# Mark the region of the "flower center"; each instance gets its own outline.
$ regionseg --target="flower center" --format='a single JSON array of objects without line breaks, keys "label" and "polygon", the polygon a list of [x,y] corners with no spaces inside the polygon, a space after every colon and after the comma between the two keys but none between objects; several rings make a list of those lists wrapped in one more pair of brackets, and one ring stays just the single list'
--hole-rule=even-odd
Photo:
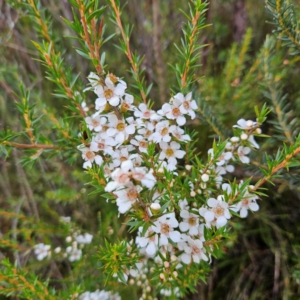
[{"label": "flower center", "polygon": [[199,254],[200,253],[200,249],[196,246],[195,245],[190,248],[192,248],[192,252],[195,254]]},{"label": "flower center", "polygon": [[192,216],[193,217],[189,217],[188,222],[190,226],[195,226],[197,223],[197,218]]},{"label": "flower center", "polygon": [[127,193],[127,197],[132,201],[135,201],[138,196],[137,190],[134,188],[130,188],[132,189],[129,189]]},{"label": "flower center", "polygon": [[170,226],[166,223],[165,223],[161,225],[161,233],[167,235],[169,234],[170,230]]},{"label": "flower center", "polygon": [[128,160],[128,157],[124,156],[121,156],[120,159],[121,162]]},{"label": "flower center", "polygon": [[176,107],[172,109],[172,113],[174,117],[178,117],[182,114],[181,113],[178,107]]},{"label": "flower center", "polygon": [[165,151],[167,152],[165,152],[168,157],[172,157],[174,154],[174,153],[173,149],[169,148]]},{"label": "flower center", "polygon": [[104,91],[105,98],[108,99],[112,98],[112,97],[114,94],[112,90],[110,89],[108,89]]},{"label": "flower center", "polygon": [[100,122],[98,120],[92,119],[92,123],[93,127],[96,127],[100,125]]},{"label": "flower center", "polygon": [[148,145],[146,141],[140,141],[139,144],[140,147],[143,148],[147,148],[147,144]]},{"label": "flower center", "polygon": [[107,125],[103,125],[102,127],[102,131],[106,132],[107,131],[109,127]]},{"label": "flower center", "polygon": [[121,122],[117,124],[116,129],[119,131],[124,131],[125,129],[125,124],[122,122]]},{"label": "flower center", "polygon": [[167,134],[168,134],[169,131],[167,127],[164,127],[161,131],[161,135],[164,136]]},{"label": "flower center", "polygon": [[143,115],[144,118],[150,118],[150,114],[151,116],[150,111],[149,112],[148,110],[144,112]]},{"label": "flower center", "polygon": [[127,173],[124,173],[120,175],[118,179],[118,182],[121,184],[125,184],[129,179],[129,177]]},{"label": "flower center", "polygon": [[213,209],[213,210],[215,214],[215,215],[219,216],[223,216],[224,214],[224,208],[218,205],[218,206]]},{"label": "flower center", "polygon": [[150,135],[152,134],[152,131],[151,130],[147,130],[145,133],[145,137],[147,138],[151,136]]},{"label": "flower center", "polygon": [[90,160],[94,159],[95,155],[94,152],[91,151],[87,151],[86,154],[87,159]]},{"label": "flower center", "polygon": [[183,105],[184,109],[189,110],[190,106],[189,102],[188,101],[184,101],[182,105]]},{"label": "flower center", "polygon": [[249,199],[243,199],[242,202],[242,206],[248,206],[249,204]]},{"label": "flower center", "polygon": [[102,150],[105,149],[105,144],[103,143],[98,143],[98,148]]}]

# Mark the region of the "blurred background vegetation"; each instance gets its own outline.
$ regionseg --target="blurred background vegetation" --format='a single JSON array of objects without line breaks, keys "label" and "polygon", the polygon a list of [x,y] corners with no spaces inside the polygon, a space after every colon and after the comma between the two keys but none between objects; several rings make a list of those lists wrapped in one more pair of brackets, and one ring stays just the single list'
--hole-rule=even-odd
[{"label": "blurred background vegetation", "polygon": [[[198,149],[205,156],[215,137],[219,134],[222,139],[230,136],[231,128],[239,118],[254,119],[254,105],[262,106],[266,101],[273,111],[262,131],[271,138],[258,140],[262,148],[255,153],[252,164],[247,167],[246,174],[253,175],[253,184],[260,177],[258,169],[264,162],[264,152],[276,154],[277,147],[283,143],[290,144],[299,132],[300,95],[299,74],[299,56],[291,56],[288,48],[283,46],[281,41],[271,36],[275,26],[269,23],[273,19],[266,9],[264,0],[211,0],[206,21],[212,25],[203,31],[199,43],[206,44],[201,56],[201,67],[197,70],[198,86],[194,93],[200,104],[199,118],[190,124],[198,133]],[[105,237],[110,241],[126,237],[126,230],[120,223],[116,207],[95,194],[89,195],[94,188],[85,184],[92,179],[82,171],[82,160],[75,147],[73,152],[51,156],[46,153],[40,155],[35,151],[14,149],[8,159],[0,156],[0,260],[7,256],[28,271],[33,270],[43,279],[50,278],[50,285],[61,290],[66,285],[83,285],[88,290],[103,289],[104,280],[96,257],[97,247],[90,247],[87,253],[75,268],[68,261],[52,262],[46,268],[42,262],[35,261],[30,251],[31,247],[39,242],[61,245],[70,227],[61,225],[58,221],[60,216],[71,216],[75,225],[95,235],[94,245],[100,245]],[[263,197],[259,203],[260,211],[244,220],[233,219],[230,240],[225,241],[219,258],[212,261],[212,270],[205,283],[199,282],[196,293],[188,295],[186,299],[300,299],[300,217],[299,170],[294,169],[276,180],[275,185],[266,185],[268,197]],[[21,132],[20,119],[15,103],[19,101],[19,86],[21,82],[31,91],[30,104],[36,104],[35,111],[37,116],[43,115],[39,130],[51,136],[59,136],[60,119],[70,114],[65,108],[66,100],[54,96],[55,85],[44,79],[46,69],[37,61],[38,53],[31,42],[38,39],[31,20],[24,11],[18,9],[17,1],[0,1],[0,130],[10,128],[17,132]],[[148,84],[154,83],[150,96],[157,107],[168,100],[175,82],[174,74],[167,64],[176,62],[176,53],[173,43],[180,43],[183,16],[179,9],[186,11],[188,7],[187,2],[176,0],[128,0],[123,13],[124,23],[134,24],[131,45],[144,59],[142,64]],[[80,75],[83,88],[87,81],[86,76],[93,70],[92,65],[75,51],[76,41],[66,37],[73,34],[61,18],[72,20],[72,14],[68,0],[52,1],[42,0],[41,6],[46,17],[52,19],[53,35],[67,65]],[[102,48],[106,53],[106,61],[110,71],[132,83],[126,72],[130,68],[126,58],[114,45],[118,43],[118,34]],[[125,287],[115,284],[108,287],[120,292],[124,299],[137,299],[138,287]],[[79,130],[77,119],[68,122],[70,136],[75,136]],[[107,36],[117,30],[107,17],[105,21]],[[28,154],[37,156],[34,165],[21,163]],[[237,168],[233,176],[243,180],[244,173]],[[87,95],[87,107],[93,103],[92,95]],[[85,269],[92,273],[79,273]],[[20,140],[27,141],[21,134]],[[292,3],[300,5],[299,0]]]}]

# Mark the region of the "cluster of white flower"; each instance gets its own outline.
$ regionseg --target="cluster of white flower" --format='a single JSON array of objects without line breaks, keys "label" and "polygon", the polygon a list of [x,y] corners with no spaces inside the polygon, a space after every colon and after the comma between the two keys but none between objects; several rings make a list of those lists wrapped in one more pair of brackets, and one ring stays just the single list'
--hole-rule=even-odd
[{"label": "cluster of white flower", "polygon": [[86,291],[88,292],[85,292],[80,295],[79,294],[78,300],[121,300],[121,298],[119,294],[118,293],[114,293],[103,290],[97,290],[93,292]]},{"label": "cluster of white flower", "polygon": [[[228,162],[239,160],[243,163],[249,163],[250,159],[246,155],[250,153],[251,147],[259,148],[252,135],[260,133],[257,123],[240,119],[237,126],[240,136],[231,138],[222,153],[215,154],[213,148],[208,151],[210,161],[206,167],[197,171],[197,178],[189,182],[190,192],[190,197],[186,199],[178,199],[162,211],[161,206],[170,200],[168,194],[157,188],[157,181],[163,177],[164,168],[176,175],[178,160],[183,158],[186,153],[181,146],[192,140],[180,126],[185,125],[187,116],[194,119],[197,105],[190,92],[185,96],[179,92],[169,102],[163,105],[161,109],[156,112],[144,103],[139,104],[138,108],[133,105],[134,98],[125,92],[127,86],[125,82],[111,74],[107,75],[104,82],[92,72],[88,78],[92,86],[87,89],[94,91],[98,97],[95,102],[96,113],[85,119],[87,127],[92,131],[91,143],[78,146],[84,161],[83,168],[92,168],[93,163],[103,168],[106,181],[105,191],[112,193],[116,198],[119,213],[133,212],[140,205],[154,221],[146,229],[140,227],[135,241],[142,255],[165,267],[160,275],[161,281],[170,280],[177,276],[177,272],[165,265],[169,261],[163,261],[162,257],[170,259],[174,267],[181,268],[183,264],[198,263],[210,260],[210,246],[206,245],[205,236],[205,231],[223,227],[231,217],[231,211],[240,212],[240,217],[246,217],[249,209],[256,212],[259,208],[256,202],[257,196],[251,192],[251,186],[244,187],[241,182],[240,187],[233,190],[229,184],[223,183],[223,176],[228,172],[233,172],[235,167]],[[156,148],[154,157],[145,156],[153,144]],[[195,199],[198,195],[205,198],[205,205]],[[124,272],[127,279],[129,274],[135,277],[133,270]],[[186,171],[192,172],[193,166],[186,165]],[[149,191],[146,201],[142,199],[141,194],[145,195]],[[218,190],[217,195],[211,194],[213,190]],[[172,186],[173,182],[168,183]]]},{"label": "cluster of white flower", "polygon": [[[66,242],[70,245],[63,249],[61,247],[57,247],[52,251],[57,255],[55,256],[60,256],[64,258],[68,258],[70,262],[73,262],[81,259],[82,255],[82,250],[86,244],[90,244],[93,238],[91,234],[86,233],[82,234],[77,230],[72,233],[72,236],[66,237]],[[46,245],[41,243],[34,246],[34,253],[37,259],[41,261],[45,258],[50,258],[52,253],[51,249],[51,245]],[[67,217],[61,217],[61,221],[65,223],[69,223],[71,218]]]}]

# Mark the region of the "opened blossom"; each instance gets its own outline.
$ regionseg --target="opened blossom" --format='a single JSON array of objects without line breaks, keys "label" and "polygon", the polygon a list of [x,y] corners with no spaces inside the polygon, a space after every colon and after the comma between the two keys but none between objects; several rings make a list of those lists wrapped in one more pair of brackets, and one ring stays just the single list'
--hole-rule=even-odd
[{"label": "opened blossom", "polygon": [[152,228],[156,233],[160,234],[159,239],[159,245],[168,245],[168,241],[169,237],[173,242],[179,242],[180,240],[180,233],[181,232],[173,230],[179,225],[174,213],[170,213],[160,217],[157,221],[154,222],[154,226],[152,226]]},{"label": "opened blossom", "polygon": [[106,105],[107,101],[111,106],[118,106],[121,100],[121,98],[125,93],[125,89],[127,88],[127,84],[122,80],[118,78],[114,77],[108,75],[105,79],[105,84],[104,86],[100,85],[97,85],[94,90],[98,97],[95,102],[96,106],[96,107],[100,107]]},{"label": "opened blossom", "polygon": [[196,115],[195,116],[195,111],[198,107],[195,100],[192,100],[192,93],[190,92],[185,96],[181,93],[176,94],[174,97],[174,99],[178,100],[181,104],[180,106],[180,110],[183,114],[187,114],[192,118],[190,119],[194,119]]},{"label": "opened blossom", "polygon": [[213,226],[214,224],[218,228],[222,227],[227,223],[227,219],[230,219],[231,217],[228,207],[228,203],[225,203],[227,202],[220,200],[224,197],[218,197],[218,199],[210,198],[207,202],[209,208],[201,207],[199,210],[200,215],[203,216],[209,227],[211,223]]}]

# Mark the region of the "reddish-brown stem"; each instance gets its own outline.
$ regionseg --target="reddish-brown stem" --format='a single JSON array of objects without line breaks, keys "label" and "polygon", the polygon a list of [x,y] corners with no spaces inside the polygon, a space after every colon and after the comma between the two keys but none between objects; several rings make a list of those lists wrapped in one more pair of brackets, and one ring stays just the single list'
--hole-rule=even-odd
[{"label": "reddish-brown stem", "polygon": [[63,148],[54,145],[38,144],[22,144],[13,142],[5,141],[2,143],[5,145],[11,146],[15,148],[28,149],[47,149],[62,150]]},{"label": "reddish-brown stem", "polygon": [[[95,39],[94,37],[94,45],[92,45],[91,39],[88,31],[88,27],[86,18],[84,12],[84,6],[81,0],[77,0],[77,2],[79,6],[79,10],[82,26],[83,26],[84,34],[82,37],[85,41],[87,44],[90,54],[90,55],[93,60],[95,59],[97,60],[97,64],[95,67],[100,78],[101,77],[102,77],[103,70],[100,61],[100,57],[99,50],[100,46],[97,42],[97,38]],[[95,20],[92,20],[92,26],[93,34],[96,35],[96,31]]]},{"label": "reddish-brown stem", "polygon": [[[116,17],[116,21],[119,28],[124,42],[125,42],[126,48],[126,53],[125,53],[131,65],[133,71],[138,82],[141,82],[140,75],[139,77],[138,67],[134,61],[133,58],[131,50],[130,45],[129,39],[125,33],[122,23],[121,18],[121,13],[119,7],[116,5],[115,0],[111,0],[111,4],[114,11]],[[143,101],[146,105],[147,102],[146,97],[146,93],[145,95],[144,91],[140,90],[140,93]]]},{"label": "reddish-brown stem", "polygon": [[269,181],[273,174],[274,174],[280,170],[288,165],[290,160],[300,152],[300,147],[297,147],[292,153],[287,156],[286,156],[285,160],[281,162],[278,166],[274,167],[271,172],[270,175],[266,176],[256,183],[256,184],[252,190],[253,191],[255,191],[261,186],[268,181]]}]

